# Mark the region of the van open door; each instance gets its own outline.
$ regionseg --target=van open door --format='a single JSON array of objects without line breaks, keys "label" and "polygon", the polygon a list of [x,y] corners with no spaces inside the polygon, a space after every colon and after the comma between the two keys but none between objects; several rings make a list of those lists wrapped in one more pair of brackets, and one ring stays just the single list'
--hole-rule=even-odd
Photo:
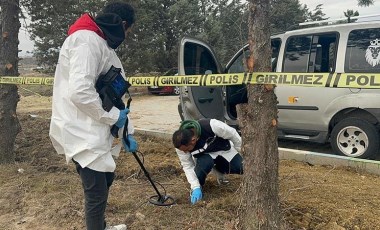
[{"label": "van open door", "polygon": [[[195,87],[181,87],[179,111],[182,119],[189,119],[212,118],[218,119],[224,121],[225,110],[223,104],[222,86],[215,86],[211,87],[207,86],[197,86]],[[211,48],[204,42],[194,38],[188,37],[181,38],[179,49],[179,60],[178,58],[179,75],[200,75],[221,73],[221,67],[217,60],[215,55]]]}]

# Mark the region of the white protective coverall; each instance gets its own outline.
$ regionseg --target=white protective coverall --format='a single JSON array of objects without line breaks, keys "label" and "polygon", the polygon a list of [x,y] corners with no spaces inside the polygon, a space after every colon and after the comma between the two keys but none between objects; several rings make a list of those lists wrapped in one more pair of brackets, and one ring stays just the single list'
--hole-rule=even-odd
[{"label": "white protective coverall", "polygon": [[[95,88],[95,84],[99,75],[104,74],[109,70],[112,65],[118,68],[122,68],[122,75],[125,77],[124,71],[121,63],[114,50],[108,46],[106,40],[101,37],[93,31],[87,30],[79,30],[69,36],[65,41],[61,49],[55,74],[52,104],[52,115],[49,135],[54,147],[59,154],[65,154],[68,163],[72,158],[79,163],[83,169],[87,167],[96,171],[105,172],[113,172],[116,167],[115,162],[112,155],[118,156],[121,149],[121,143],[113,147],[114,139],[110,132],[110,127],[118,121],[119,111],[115,106],[108,113],[103,109],[101,100]],[[133,127],[129,120],[128,134],[133,134]]]},{"label": "white protective coverall", "polygon": [[[207,153],[214,159],[218,156],[222,156],[224,158],[229,162],[233,159],[236,154],[241,151],[241,137],[235,129],[220,121],[215,119],[210,119],[210,125],[212,130],[215,134],[217,136],[230,141],[231,149],[224,151],[220,151]],[[191,190],[201,187],[195,172],[194,170],[195,166],[195,162],[193,157],[191,153],[186,153],[177,148],[175,149],[186,176],[187,180],[191,187]]]}]

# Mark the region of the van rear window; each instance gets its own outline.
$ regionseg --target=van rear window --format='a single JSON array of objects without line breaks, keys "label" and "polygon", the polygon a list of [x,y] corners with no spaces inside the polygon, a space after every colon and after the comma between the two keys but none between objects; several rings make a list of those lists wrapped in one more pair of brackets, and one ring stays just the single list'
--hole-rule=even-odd
[{"label": "van rear window", "polygon": [[380,73],[380,28],[372,28],[370,29],[366,29],[354,30],[350,32],[349,37],[347,42],[347,46],[345,60],[345,72],[358,73]]}]

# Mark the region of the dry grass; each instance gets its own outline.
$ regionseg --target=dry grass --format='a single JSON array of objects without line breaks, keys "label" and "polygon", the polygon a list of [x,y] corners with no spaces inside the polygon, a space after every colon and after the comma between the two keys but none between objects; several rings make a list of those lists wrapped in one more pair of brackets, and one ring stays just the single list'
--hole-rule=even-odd
[{"label": "dry grass", "polygon": [[[132,155],[123,152],[117,162],[117,176],[111,189],[108,207],[106,213],[108,223],[126,223],[130,229],[235,229],[238,220],[240,176],[229,175],[230,185],[219,186],[213,176],[209,177],[204,189],[205,197],[198,205],[189,205],[189,187],[174,150],[169,141],[146,136],[137,135],[137,139],[144,157],[144,164],[160,191],[176,198],[176,205],[168,207],[158,207],[149,203],[147,198],[156,194],[139,167]],[[50,229],[84,229],[83,194],[79,178],[72,164],[67,165],[62,156],[58,156],[54,150],[48,137],[50,110],[33,110],[34,118],[24,111],[18,114],[23,129],[16,141],[16,164],[0,166],[0,229]],[[292,161],[280,161],[280,194],[284,228],[289,229],[380,229],[379,214],[380,177],[359,172],[349,168],[339,168],[308,165]]]}]

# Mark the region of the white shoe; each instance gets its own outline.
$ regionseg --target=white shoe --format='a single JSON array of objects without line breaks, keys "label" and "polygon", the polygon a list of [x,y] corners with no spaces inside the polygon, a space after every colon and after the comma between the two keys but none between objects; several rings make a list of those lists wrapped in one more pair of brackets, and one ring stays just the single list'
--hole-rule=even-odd
[{"label": "white shoe", "polygon": [[121,224],[121,225],[112,226],[108,226],[104,229],[107,230],[127,230],[127,228],[125,224]]},{"label": "white shoe", "polygon": [[215,175],[217,180],[217,183],[220,185],[225,185],[229,183],[229,181],[225,178],[225,174],[222,173],[215,168],[213,168],[212,171]]},{"label": "white shoe", "polygon": [[217,178],[217,181],[219,185],[225,185],[229,184],[229,182],[224,176],[220,178]]}]

